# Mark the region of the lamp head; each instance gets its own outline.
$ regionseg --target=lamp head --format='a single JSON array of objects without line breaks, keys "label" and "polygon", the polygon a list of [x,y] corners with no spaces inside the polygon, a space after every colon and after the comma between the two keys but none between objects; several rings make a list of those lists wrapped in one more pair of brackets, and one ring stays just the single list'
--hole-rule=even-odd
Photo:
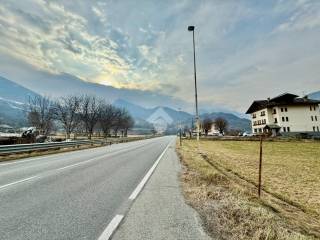
[{"label": "lamp head", "polygon": [[195,27],[193,26],[188,26],[188,31],[194,31]]}]

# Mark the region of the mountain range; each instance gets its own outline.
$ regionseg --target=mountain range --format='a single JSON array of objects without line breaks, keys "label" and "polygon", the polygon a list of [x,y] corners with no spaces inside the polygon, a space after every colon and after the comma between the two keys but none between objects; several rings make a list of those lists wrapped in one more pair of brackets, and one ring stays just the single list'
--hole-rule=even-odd
[{"label": "mountain range", "polygon": [[[35,96],[39,94],[31,90],[5,78],[0,77],[0,122],[7,123],[14,126],[20,126],[26,124],[26,116],[25,112],[29,97]],[[157,117],[157,114],[165,118],[170,119],[169,124],[176,125],[179,123],[183,123],[185,125],[191,125],[194,119],[194,115],[184,111],[165,106],[159,106],[151,108],[143,107],[141,105],[119,98],[112,102],[115,106],[127,109],[134,119],[137,124],[143,126],[150,125],[151,118]],[[224,117],[229,123],[229,127],[233,129],[240,129],[244,131],[250,131],[250,120],[238,116],[232,113],[220,112],[213,112],[209,113],[204,113],[200,115],[201,119],[209,118],[213,120],[218,117]],[[309,95],[310,98],[320,99],[320,90],[319,92],[315,92]],[[110,102],[110,98],[105,100]]]},{"label": "mountain range", "polygon": [[26,124],[25,115],[26,108],[26,104],[29,98],[38,95],[38,94],[26,88],[7,79],[0,76],[0,122],[7,123],[13,126],[20,126]]},{"label": "mountain range", "polygon": [[309,98],[311,99],[320,100],[320,91],[316,91],[318,92],[314,92],[308,95]]},{"label": "mountain range", "polygon": [[[129,102],[122,99],[118,99],[113,103],[115,106],[127,109],[134,118],[140,122],[149,120],[150,116],[160,109],[164,111],[172,120],[172,123],[175,124],[181,123],[184,125],[192,125],[195,116],[187,112],[177,110],[168,107],[160,106],[153,108],[145,108],[135,104]],[[241,118],[235,115],[230,113],[218,112],[211,113],[205,113],[200,115],[200,119],[209,118],[213,120],[219,117],[225,118],[228,122],[230,128],[235,129],[239,129],[245,131],[250,131],[251,129],[250,123],[251,124],[250,120],[245,118]]]}]

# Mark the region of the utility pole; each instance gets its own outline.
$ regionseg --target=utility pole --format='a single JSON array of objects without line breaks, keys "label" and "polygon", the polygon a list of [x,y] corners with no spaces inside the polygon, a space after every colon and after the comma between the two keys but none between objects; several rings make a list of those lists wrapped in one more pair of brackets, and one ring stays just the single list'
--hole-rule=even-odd
[{"label": "utility pole", "polygon": [[193,48],[194,66],[194,74],[195,92],[195,102],[196,114],[196,118],[197,136],[197,141],[199,142],[200,129],[198,109],[197,89],[197,85],[196,70],[196,61],[195,44],[195,32],[194,34],[195,27],[193,26],[188,26],[188,31],[192,31],[193,35]]}]

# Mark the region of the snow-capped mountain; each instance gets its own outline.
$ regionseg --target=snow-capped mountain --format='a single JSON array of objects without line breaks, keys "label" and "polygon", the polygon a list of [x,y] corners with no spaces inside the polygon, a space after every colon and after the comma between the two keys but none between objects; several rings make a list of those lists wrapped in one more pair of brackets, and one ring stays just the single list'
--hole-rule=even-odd
[{"label": "snow-capped mountain", "polygon": [[[194,117],[192,114],[182,111],[176,110],[172,108],[166,107],[159,107],[148,109],[121,99],[114,101],[115,106],[126,108],[133,117],[141,123],[141,120],[152,124],[159,132],[163,132],[165,129],[171,125],[176,125],[180,123],[184,125],[190,125],[194,122]],[[213,120],[218,117],[222,117],[226,119],[229,123],[231,128],[236,129],[240,129],[244,131],[250,131],[250,120],[245,118],[241,118],[235,115],[230,113],[218,112],[207,114],[201,114],[200,119],[209,118]]]},{"label": "snow-capped mountain", "polygon": [[311,99],[320,100],[320,91],[315,91],[317,92],[314,92],[308,95],[309,98]]}]

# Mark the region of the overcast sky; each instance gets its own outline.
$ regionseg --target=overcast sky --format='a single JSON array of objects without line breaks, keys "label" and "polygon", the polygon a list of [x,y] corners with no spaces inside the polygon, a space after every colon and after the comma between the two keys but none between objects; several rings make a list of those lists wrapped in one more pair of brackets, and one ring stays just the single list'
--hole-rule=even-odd
[{"label": "overcast sky", "polygon": [[169,0],[116,0],[112,1],[100,0],[57,1],[43,0],[26,0],[20,1],[0,0],[0,75],[4,76],[36,90],[38,84],[29,80],[38,77],[39,72],[55,76],[65,73],[83,80],[128,89],[149,90],[193,103],[193,73],[192,34],[186,30],[188,25],[195,25],[199,97],[201,106],[217,105],[243,112],[255,100],[274,96],[283,92],[291,92],[300,95],[320,90],[320,0],[295,0],[268,0],[264,1],[242,0],[173,1]]}]

